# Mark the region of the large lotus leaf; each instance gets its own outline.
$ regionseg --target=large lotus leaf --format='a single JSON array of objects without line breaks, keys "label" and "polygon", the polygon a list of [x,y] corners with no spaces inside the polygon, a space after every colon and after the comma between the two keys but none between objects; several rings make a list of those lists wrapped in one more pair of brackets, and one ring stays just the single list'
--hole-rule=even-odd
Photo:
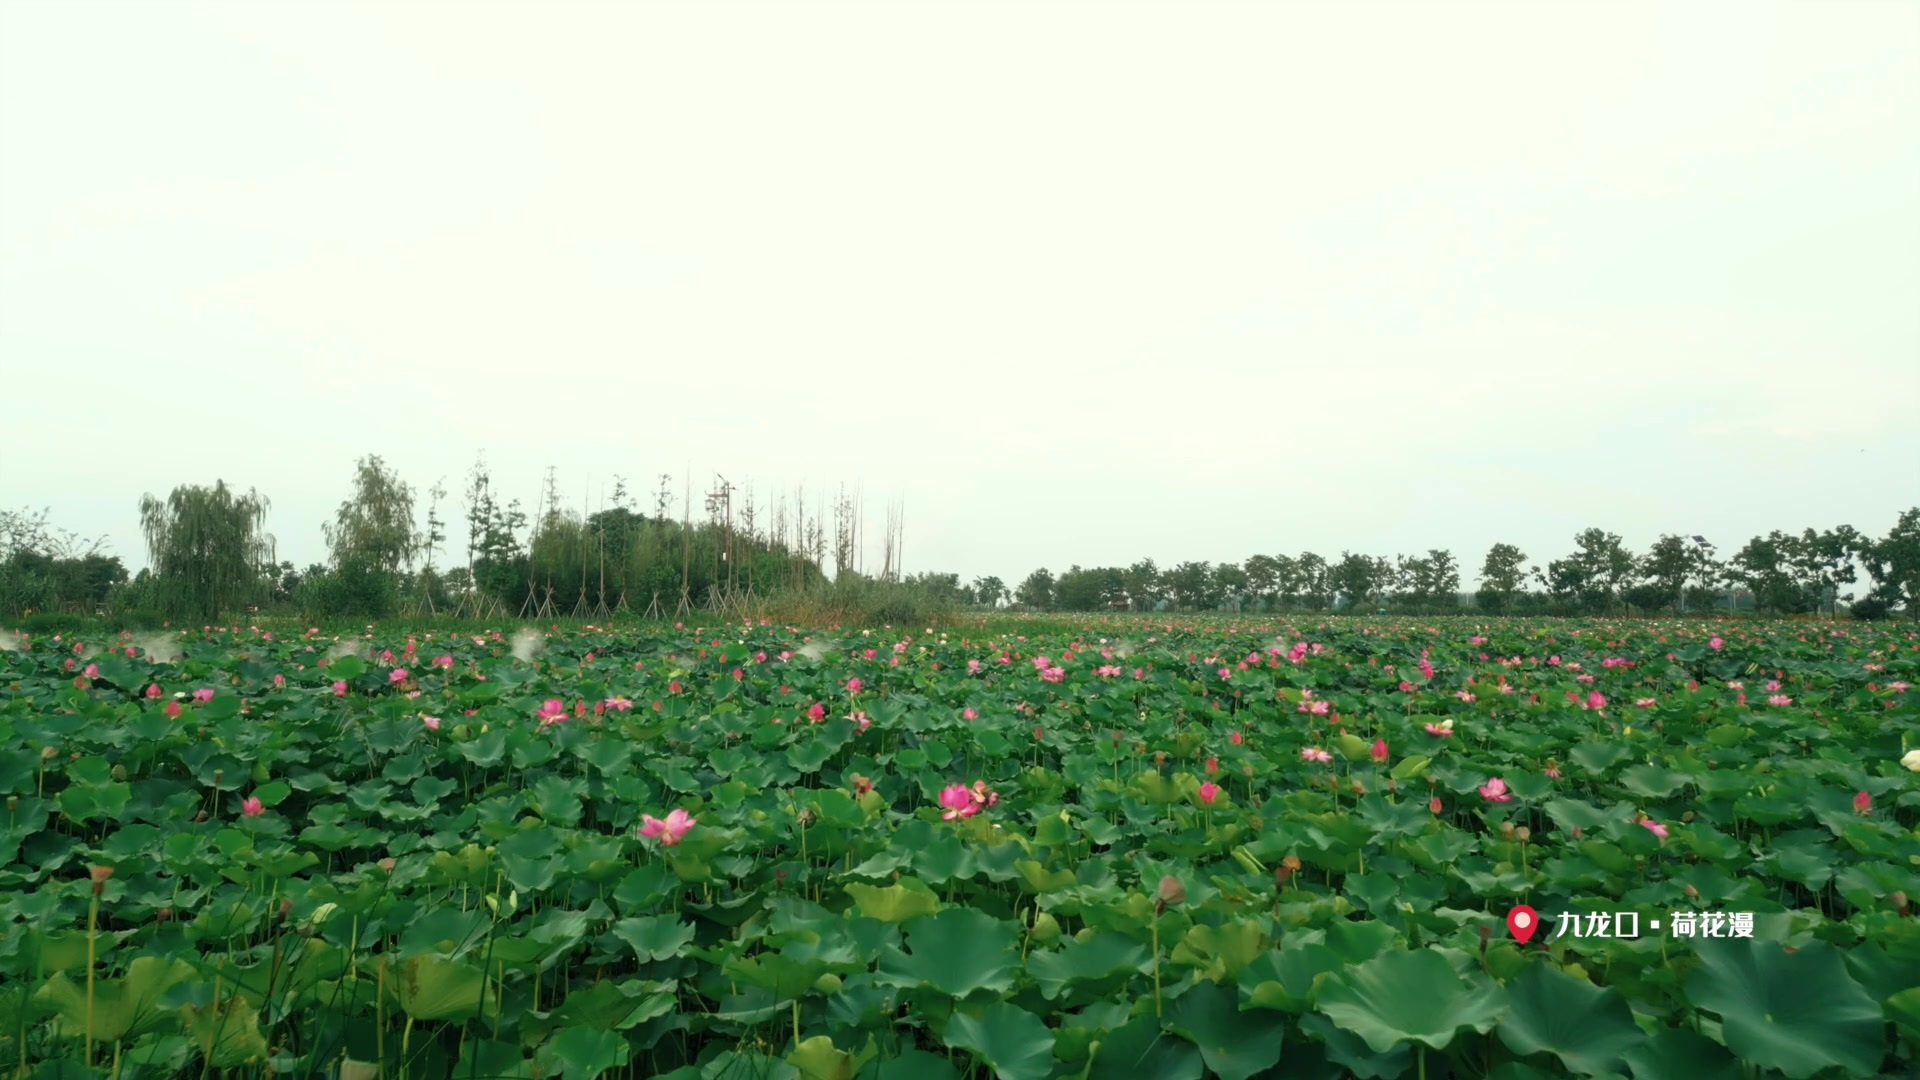
[{"label": "large lotus leaf", "polygon": [[1057,998],[1068,985],[1075,982],[1098,980],[1131,972],[1137,973],[1146,970],[1151,958],[1149,946],[1123,934],[1105,931],[1093,931],[1085,940],[1071,939],[1059,951],[1032,951],[1027,958],[1027,971],[1036,980],[1047,999]]},{"label": "large lotus leaf", "polygon": [[1485,1034],[1508,1006],[1503,992],[1469,987],[1442,956],[1432,951],[1393,951],[1330,978],[1321,988],[1316,1007],[1341,1027],[1359,1034],[1376,1052],[1384,1053],[1403,1040],[1415,1040],[1435,1049],[1445,1049],[1462,1027]]},{"label": "large lotus leaf", "polygon": [[1498,1035],[1509,1048],[1520,1054],[1551,1053],[1573,1074],[1591,1076],[1613,1069],[1623,1052],[1642,1041],[1643,1035],[1633,1020],[1625,999],[1615,990],[1594,987],[1590,982],[1541,963],[1534,963],[1507,987],[1512,1006],[1498,1024]]},{"label": "large lotus leaf", "polygon": [[1267,950],[1259,925],[1246,921],[1237,921],[1218,925],[1201,924],[1193,926],[1174,948],[1170,958],[1171,962],[1200,968],[1207,979],[1215,981],[1225,978],[1235,978]]},{"label": "large lotus leaf", "polygon": [[1207,1067],[1224,1080],[1245,1080],[1279,1062],[1285,1029],[1283,1019],[1266,1010],[1241,1011],[1236,989],[1203,981],[1190,988],[1166,1008],[1168,1028],[1196,1044]]},{"label": "large lotus leaf", "polygon": [[903,878],[896,884],[884,887],[877,887],[859,883],[849,883],[844,888],[862,915],[885,922],[895,923],[934,913],[939,909],[938,897],[923,883],[913,878]]},{"label": "large lotus leaf", "polygon": [[947,1057],[920,1050],[909,1050],[896,1057],[884,1060],[876,1059],[859,1075],[865,1080],[958,1080],[959,1074]]},{"label": "large lotus leaf", "polygon": [[[1300,1017],[1300,1026],[1305,1033],[1319,1040],[1329,1061],[1346,1070],[1346,1074],[1358,1080],[1388,1080],[1405,1074],[1414,1066],[1413,1052],[1408,1044],[1402,1044],[1385,1053],[1374,1052],[1359,1036],[1335,1026],[1325,1015],[1310,1013]],[[1289,1065],[1296,1055],[1289,1053]]]},{"label": "large lotus leaf", "polygon": [[660,961],[678,956],[683,948],[694,939],[695,928],[670,917],[639,917],[619,920],[611,927],[611,932],[630,947],[641,961]]},{"label": "large lotus leaf", "polygon": [[905,931],[907,952],[888,945],[881,952],[875,978],[881,983],[906,988],[928,986],[956,999],[978,991],[1006,992],[1014,985],[1014,967],[1019,961],[1018,936],[1012,925],[976,909],[955,907],[913,922]]},{"label": "large lotus leaf", "polygon": [[[162,1001],[168,990],[196,975],[195,967],[184,959],[143,956],[133,960],[124,976],[114,979],[95,979],[91,1009],[91,1034],[95,1042],[111,1043],[129,1039],[154,1028],[171,1014]],[[34,996],[55,1010],[62,1036],[82,1039],[88,1033],[89,1007],[85,980],[71,981],[62,973],[56,974],[40,987]]]},{"label": "large lotus leaf", "polygon": [[626,1063],[630,1050],[627,1040],[621,1035],[584,1026],[570,1026],[559,1031],[540,1047],[537,1059],[546,1074],[550,1076],[556,1065],[563,1080],[594,1080],[609,1070]]},{"label": "large lotus leaf", "polygon": [[259,1025],[258,1011],[236,994],[221,1003],[211,1003],[203,1007],[190,1004],[181,1006],[180,1012],[185,1029],[202,1055],[216,1067],[231,1068],[265,1059],[269,1052],[267,1041]]},{"label": "large lotus leaf", "polygon": [[1839,951],[1816,940],[1791,953],[1781,946],[1750,939],[1708,939],[1695,945],[1701,964],[1686,980],[1686,993],[1696,1006],[1720,1014],[1725,1045],[1742,1060],[1801,1080],[1827,1068],[1840,1068],[1853,1075],[1867,1076],[1876,1073],[1887,1048],[1882,1008],[1848,974]]},{"label": "large lotus leaf", "polygon": [[1635,1080],[1742,1080],[1744,1074],[1740,1065],[1722,1045],[1692,1031],[1678,1028],[1666,1028],[1624,1052],[1623,1057]]},{"label": "large lotus leaf", "polygon": [[396,996],[403,1011],[414,1020],[464,1020],[476,1015],[485,989],[485,978],[479,968],[461,962],[428,955],[399,962],[397,972],[388,974],[387,986]]},{"label": "large lotus leaf", "polygon": [[971,1052],[1001,1080],[1044,1080],[1052,1074],[1054,1034],[1035,1014],[1003,1001],[988,1007],[976,1015],[957,1011],[948,1019],[943,1039],[948,1046]]},{"label": "large lotus leaf", "polygon": [[1200,1080],[1206,1068],[1199,1048],[1190,1042],[1165,1030],[1150,1014],[1135,1019],[1098,1039],[1087,1080]]}]

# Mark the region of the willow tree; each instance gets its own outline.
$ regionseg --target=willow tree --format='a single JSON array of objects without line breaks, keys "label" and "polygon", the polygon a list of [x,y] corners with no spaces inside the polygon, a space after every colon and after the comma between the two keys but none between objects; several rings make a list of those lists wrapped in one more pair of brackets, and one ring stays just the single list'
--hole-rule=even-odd
[{"label": "willow tree", "polygon": [[259,596],[273,564],[274,539],[263,530],[269,500],[251,489],[241,496],[219,481],[211,488],[190,484],[175,488],[164,502],[149,493],[140,502],[140,514],[159,603],[169,615],[198,617],[209,622]]},{"label": "willow tree", "polygon": [[415,524],[413,491],[377,455],[361,458],[356,464],[353,496],[340,505],[334,523],[322,527],[337,569],[356,562],[379,574],[395,577],[409,567],[423,545]]}]

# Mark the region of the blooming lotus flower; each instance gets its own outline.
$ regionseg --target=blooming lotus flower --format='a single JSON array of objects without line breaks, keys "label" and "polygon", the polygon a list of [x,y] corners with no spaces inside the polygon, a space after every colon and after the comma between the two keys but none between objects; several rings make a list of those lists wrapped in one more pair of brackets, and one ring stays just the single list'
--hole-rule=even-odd
[{"label": "blooming lotus flower", "polygon": [[978,714],[976,710],[971,707],[967,707],[963,709],[962,717],[966,720],[973,720],[978,719]]},{"label": "blooming lotus flower", "polygon": [[432,666],[448,669],[454,666],[454,659],[449,655],[443,655],[433,659]]},{"label": "blooming lotus flower", "polygon": [[978,674],[982,669],[982,665],[978,659],[970,659],[967,664],[967,669],[970,674]]},{"label": "blooming lotus flower", "polygon": [[1791,706],[1793,702],[1792,697],[1784,694],[1772,694],[1767,699],[1768,705],[1775,707],[1784,707]]},{"label": "blooming lotus flower", "polygon": [[1512,796],[1502,778],[1491,778],[1486,784],[1478,788],[1479,793],[1489,802],[1503,803],[1511,800]]},{"label": "blooming lotus flower", "polygon": [[851,693],[857,693],[861,691],[863,687],[863,683],[860,678],[856,677],[848,680],[846,684],[846,689]]},{"label": "blooming lotus flower", "polygon": [[422,721],[425,727],[429,730],[436,731],[440,729],[442,722],[440,718],[428,715],[422,717]]},{"label": "blooming lotus flower", "polygon": [[623,712],[631,711],[634,702],[625,697],[615,696],[607,699],[602,703],[606,709]]},{"label": "blooming lotus flower", "polygon": [[1900,760],[1900,764],[1909,771],[1920,772],[1920,748],[1906,752]]},{"label": "blooming lotus flower", "polygon": [[1605,707],[1606,703],[1606,698],[1600,693],[1596,691],[1590,693],[1585,700],[1583,707],[1588,710],[1599,710]]},{"label": "blooming lotus flower", "polygon": [[1449,718],[1436,723],[1427,723],[1424,729],[1431,735],[1444,738],[1450,737],[1453,732],[1453,720]]},{"label": "blooming lotus flower", "polygon": [[389,673],[389,683],[396,685],[406,681],[409,676],[408,670],[400,667],[395,667]]},{"label": "blooming lotus flower", "polygon": [[205,703],[211,701],[216,695],[216,691],[212,688],[201,688],[193,691],[192,696],[193,700],[197,703]]},{"label": "blooming lotus flower", "polygon": [[248,817],[256,817],[265,813],[265,808],[261,800],[256,796],[249,796],[242,802],[242,815]]},{"label": "blooming lotus flower", "polygon": [[344,681],[335,681],[332,685],[332,691],[335,696],[340,697],[345,697],[348,692],[348,684]]},{"label": "blooming lotus flower", "polygon": [[567,711],[563,701],[559,699],[546,699],[536,714],[544,726],[564,721],[567,717]]},{"label": "blooming lotus flower", "polygon": [[1217,784],[1212,781],[1208,781],[1199,786],[1198,793],[1199,800],[1206,806],[1212,806],[1217,799],[1221,790]]},{"label": "blooming lotus flower", "polygon": [[939,798],[939,804],[947,809],[942,819],[952,821],[972,816],[978,812],[972,792],[965,784],[948,785],[942,791]]},{"label": "blooming lotus flower", "polygon": [[1301,756],[1304,761],[1316,763],[1326,763],[1332,760],[1332,754],[1323,748],[1315,747],[1305,747],[1301,752]]},{"label": "blooming lotus flower", "polygon": [[1061,667],[1055,665],[1047,668],[1040,673],[1043,680],[1052,683],[1059,683],[1064,679],[1065,673]]},{"label": "blooming lotus flower", "polygon": [[1722,638],[1716,636],[1711,638],[1708,644],[1710,648],[1717,651],[1723,648],[1725,643]]},{"label": "blooming lotus flower", "polygon": [[1650,831],[1657,837],[1663,840],[1669,836],[1669,832],[1666,827],[1650,819],[1642,819],[1639,823]]},{"label": "blooming lotus flower", "polygon": [[678,844],[683,836],[697,823],[697,819],[690,815],[683,809],[676,809],[667,814],[666,819],[658,819],[644,814],[640,835],[649,838],[658,838],[664,846],[673,846]]}]

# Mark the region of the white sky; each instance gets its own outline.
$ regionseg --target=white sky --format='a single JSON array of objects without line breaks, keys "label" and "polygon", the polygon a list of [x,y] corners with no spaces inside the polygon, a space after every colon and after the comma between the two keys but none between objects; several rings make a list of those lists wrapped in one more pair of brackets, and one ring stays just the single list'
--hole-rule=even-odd
[{"label": "white sky", "polygon": [[661,471],[772,488],[861,486],[876,550],[885,500],[905,500],[907,567],[1019,578],[1035,567],[1450,547],[1471,572],[1492,541],[1514,541],[1541,564],[1598,524],[1642,550],[1660,531],[1701,532],[1727,550],[1768,529],[1851,524],[1878,535],[1920,490],[1920,5],[1912,3],[987,3],[103,4],[0,1],[0,506],[41,508],[142,566],[136,506],[141,494],[218,478],[268,494],[281,556],[302,565],[325,556],[319,525],[346,494],[355,457],[378,452],[421,490],[443,476],[454,492],[483,447],[500,486],[531,504],[551,464],[570,503],[599,505],[617,472],[644,493]]}]

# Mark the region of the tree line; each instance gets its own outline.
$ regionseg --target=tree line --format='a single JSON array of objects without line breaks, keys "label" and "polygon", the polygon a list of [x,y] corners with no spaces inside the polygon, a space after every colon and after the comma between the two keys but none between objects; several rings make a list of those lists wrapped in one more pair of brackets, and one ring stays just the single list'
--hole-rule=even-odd
[{"label": "tree line", "polygon": [[[265,495],[216,484],[176,486],[165,499],[147,494],[137,508],[150,566],[133,575],[104,546],[49,525],[46,513],[0,511],[0,612],[99,612],[209,621],[235,612],[268,610],[322,617],[450,614],[477,617],[605,617],[620,612],[665,616],[694,609],[723,609],[746,598],[870,580],[940,604],[1066,612],[1106,610],[1282,610],[1441,614],[1471,608],[1490,614],[1599,614],[1749,610],[1768,614],[1835,613],[1844,601],[1861,618],[1901,611],[1920,618],[1920,508],[1907,510],[1877,539],[1849,526],[1754,537],[1727,556],[1700,536],[1661,535],[1644,553],[1631,551],[1619,535],[1591,527],[1574,536],[1574,551],[1539,566],[1513,544],[1497,543],[1484,555],[1473,591],[1462,590],[1462,566],[1448,549],[1390,557],[1353,552],[1254,555],[1239,563],[1187,561],[1162,569],[1151,558],[1122,566],[1035,570],[1013,587],[989,574],[966,584],[955,573],[900,574],[900,521],[891,510],[880,564],[871,580],[863,571],[862,505],[842,488],[830,499],[797,491],[763,499],[716,476],[696,518],[692,490],[683,491],[678,515],[669,476],[661,475],[649,507],[638,506],[623,477],[598,511],[562,506],[551,468],[533,507],[500,496],[483,456],[470,470],[462,494],[467,537],[464,549],[449,551],[444,481],[418,493],[377,455],[356,461],[347,497],[323,529],[329,558],[301,569],[276,558]],[[1863,581],[1868,585],[1860,598],[1841,589]]]},{"label": "tree line", "polygon": [[[999,577],[984,576],[964,585],[957,574],[920,574],[908,580],[965,604],[990,607],[1006,604],[1037,611],[1154,610],[1292,610],[1441,614],[1470,608],[1491,614],[1606,614],[1746,610],[1770,614],[1836,613],[1844,601],[1859,618],[1879,617],[1900,609],[1920,618],[1920,507],[1903,512],[1887,535],[1875,539],[1850,526],[1754,537],[1727,556],[1701,536],[1661,535],[1644,553],[1633,552],[1618,534],[1591,527],[1574,536],[1574,551],[1538,566],[1514,544],[1495,542],[1482,560],[1474,590],[1463,591],[1460,563],[1448,549],[1390,557],[1343,551],[1334,559],[1314,553],[1254,555],[1239,563],[1187,561],[1163,570],[1148,558],[1124,567],[1071,567],[1059,574],[1038,568],[1010,590]],[[1870,587],[1858,598],[1841,588],[1861,582],[1864,573]]]}]

